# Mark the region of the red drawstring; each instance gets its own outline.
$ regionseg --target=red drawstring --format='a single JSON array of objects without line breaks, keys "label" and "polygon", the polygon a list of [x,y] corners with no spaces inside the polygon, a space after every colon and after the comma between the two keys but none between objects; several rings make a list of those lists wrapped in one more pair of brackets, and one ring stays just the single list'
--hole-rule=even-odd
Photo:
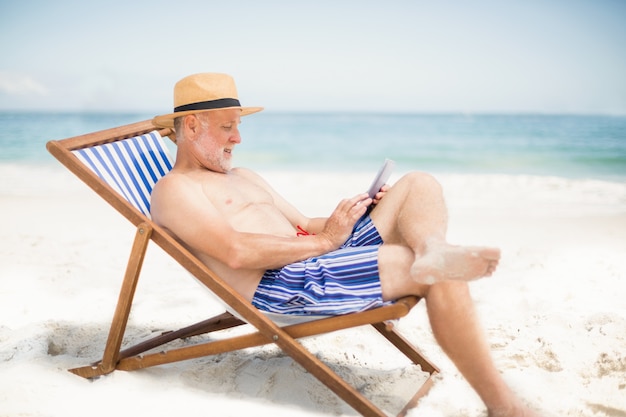
[{"label": "red drawstring", "polygon": [[312,234],[310,233],[304,229],[299,225],[297,225],[297,230],[298,228],[299,232],[297,232],[297,236],[307,236]]}]

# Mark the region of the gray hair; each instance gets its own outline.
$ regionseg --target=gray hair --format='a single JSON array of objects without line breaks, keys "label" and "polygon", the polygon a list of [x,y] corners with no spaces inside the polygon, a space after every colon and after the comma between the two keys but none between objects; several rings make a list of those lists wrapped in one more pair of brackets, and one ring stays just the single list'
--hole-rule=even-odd
[{"label": "gray hair", "polygon": [[[174,119],[174,131],[176,135],[176,141],[181,140],[185,138],[183,126],[183,121],[185,118],[185,116],[181,116]],[[201,112],[194,114],[200,123],[200,128],[204,131],[209,128],[209,119],[208,112]]]},{"label": "gray hair", "polygon": [[[186,116],[181,116],[174,119],[174,130],[177,137],[179,139],[183,138],[184,134],[183,133],[183,121]],[[207,130],[209,123],[209,118],[207,114],[209,112],[202,112],[193,114],[198,120],[203,130]]]},{"label": "gray hair", "polygon": [[178,117],[174,119],[174,129],[176,133],[177,136],[182,136],[182,122],[184,118],[185,117]]}]

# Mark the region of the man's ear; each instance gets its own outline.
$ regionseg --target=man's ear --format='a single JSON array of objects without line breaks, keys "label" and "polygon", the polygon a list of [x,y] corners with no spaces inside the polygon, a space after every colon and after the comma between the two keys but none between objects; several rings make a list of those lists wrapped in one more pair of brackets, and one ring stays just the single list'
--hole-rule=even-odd
[{"label": "man's ear", "polygon": [[200,123],[198,119],[194,114],[184,116],[183,121],[183,128],[185,132],[185,137],[193,140],[199,134],[200,130]]}]

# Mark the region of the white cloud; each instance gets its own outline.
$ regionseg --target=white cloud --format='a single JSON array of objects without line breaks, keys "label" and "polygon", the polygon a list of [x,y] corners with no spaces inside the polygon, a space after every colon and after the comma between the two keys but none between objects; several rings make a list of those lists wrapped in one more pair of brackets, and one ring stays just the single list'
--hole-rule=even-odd
[{"label": "white cloud", "polygon": [[15,95],[28,95],[32,94],[39,95],[48,95],[48,89],[44,86],[29,76],[27,75],[4,72],[0,71],[0,94]]}]

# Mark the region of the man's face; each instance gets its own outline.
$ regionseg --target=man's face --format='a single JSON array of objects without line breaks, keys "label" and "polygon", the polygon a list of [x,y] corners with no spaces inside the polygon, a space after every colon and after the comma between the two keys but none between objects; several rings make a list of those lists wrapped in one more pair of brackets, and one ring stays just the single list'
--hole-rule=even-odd
[{"label": "man's face", "polygon": [[229,109],[206,112],[196,115],[201,125],[199,140],[197,141],[199,156],[203,165],[212,170],[218,172],[228,172],[232,167],[232,152],[236,144],[241,143],[241,138],[238,127],[240,123],[241,109]]}]

